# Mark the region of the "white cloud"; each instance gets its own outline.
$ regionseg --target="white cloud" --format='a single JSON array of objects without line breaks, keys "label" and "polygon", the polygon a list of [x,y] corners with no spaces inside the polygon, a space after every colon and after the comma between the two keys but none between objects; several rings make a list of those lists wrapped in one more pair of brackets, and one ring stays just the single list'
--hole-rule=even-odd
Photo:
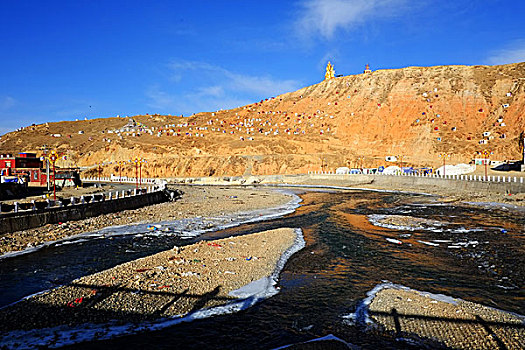
[{"label": "white cloud", "polygon": [[[324,71],[325,68],[328,61],[329,61],[333,64],[336,62],[340,55],[338,50],[332,50],[327,52],[321,57],[316,66],[320,71]],[[336,73],[337,75],[337,70]]]},{"label": "white cloud", "polygon": [[525,62],[525,39],[520,39],[522,40],[517,40],[511,43],[506,47],[502,49],[496,50],[491,53],[486,60],[487,63],[493,65],[505,64],[514,63]]},{"label": "white cloud", "polygon": [[174,61],[168,65],[169,71],[169,85],[163,86],[157,85],[152,87],[146,92],[146,96],[150,100],[148,105],[153,108],[160,109],[162,113],[189,114],[198,112],[232,108],[245,105],[261,99],[287,92],[296,90],[302,86],[297,80],[279,80],[267,75],[251,75],[235,72],[216,65],[198,61]]},{"label": "white cloud", "polygon": [[146,95],[149,100],[148,106],[154,108],[158,108],[162,109],[175,107],[176,103],[176,98],[173,96],[160,89],[159,86],[153,86],[146,91]]},{"label": "white cloud", "polygon": [[252,76],[230,73],[225,76],[231,80],[227,83],[232,90],[243,92],[254,93],[260,95],[263,97],[274,96],[286,92],[293,91],[299,88],[299,83],[294,80],[277,80],[267,76]]},{"label": "white cloud", "polygon": [[167,113],[181,115],[189,115],[193,113],[214,111],[216,110],[233,108],[249,104],[254,101],[240,99],[233,97],[221,96],[217,96],[217,91],[212,90],[206,91],[201,89],[184,94],[183,95],[166,91],[161,89],[157,86],[149,89],[145,94],[149,100],[148,106],[153,109],[150,113]]},{"label": "white cloud", "polygon": [[173,62],[169,66],[172,71],[172,77],[176,77],[179,81],[181,76],[188,71],[197,71],[203,81],[214,82],[221,83],[213,88],[223,87],[223,91],[229,90],[244,93],[250,93],[261,94],[266,97],[294,90],[300,87],[298,81],[292,80],[278,80],[266,75],[256,76],[244,74],[240,74],[215,65],[204,62],[194,61],[179,61]]},{"label": "white cloud", "polygon": [[371,19],[378,18],[391,17],[396,15],[406,7],[407,0],[305,0],[302,4],[298,19],[295,24],[295,29],[301,37],[309,37],[319,35],[326,39],[331,39],[338,29],[349,30]]},{"label": "white cloud", "polygon": [[208,87],[202,87],[198,89],[197,94],[197,95],[215,97],[220,97],[225,95],[224,87],[220,86],[210,86]]},{"label": "white cloud", "polygon": [[0,99],[0,109],[1,111],[5,111],[11,108],[17,104],[17,100],[13,98],[10,96],[5,96],[1,98]]}]

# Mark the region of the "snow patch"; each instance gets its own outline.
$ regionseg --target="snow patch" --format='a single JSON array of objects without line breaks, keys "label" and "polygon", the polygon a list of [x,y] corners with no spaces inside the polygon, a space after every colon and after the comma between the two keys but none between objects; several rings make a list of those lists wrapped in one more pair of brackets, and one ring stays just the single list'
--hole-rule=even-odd
[{"label": "snow patch", "polygon": [[284,252],[271,275],[261,279],[230,293],[232,295],[241,298],[221,306],[199,310],[186,315],[177,315],[166,319],[144,322],[137,324],[118,324],[114,323],[104,324],[85,324],[71,328],[67,326],[63,326],[25,331],[18,330],[2,334],[0,341],[0,348],[5,349],[21,349],[41,347],[55,348],[88,341],[112,339],[119,336],[136,334],[148,331],[156,331],[182,323],[218,315],[228,314],[240,311],[250,307],[257,303],[278,293],[276,286],[280,272],[284,267],[287,260],[296,252],[305,247],[305,241],[301,229],[294,229],[296,237],[293,245]]}]

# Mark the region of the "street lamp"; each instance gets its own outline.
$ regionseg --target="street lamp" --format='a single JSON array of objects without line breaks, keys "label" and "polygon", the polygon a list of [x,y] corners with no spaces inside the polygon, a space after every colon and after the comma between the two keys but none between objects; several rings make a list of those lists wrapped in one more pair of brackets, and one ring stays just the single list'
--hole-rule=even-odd
[{"label": "street lamp", "polygon": [[56,178],[55,163],[58,158],[58,157],[57,153],[53,150],[54,151],[51,151],[48,157],[49,161],[51,161],[53,168],[53,189],[54,201],[56,201]]},{"label": "street lamp", "polygon": [[363,162],[365,157],[363,156],[358,156],[357,159],[357,163],[356,165],[360,168],[362,169],[363,167]]},{"label": "street lamp", "polygon": [[[146,162],[146,160],[139,157],[135,157],[133,160],[134,164],[135,163],[136,186],[137,190],[139,186],[139,180],[141,184],[141,169],[142,163]],[[139,172],[139,167],[140,169],[140,175]]]},{"label": "street lamp", "polygon": [[396,158],[398,159],[398,163],[401,168],[403,167],[403,161],[404,155],[398,155]]},{"label": "street lamp", "polygon": [[488,170],[487,169],[489,157],[491,153],[490,151],[486,150],[485,150],[480,153],[484,156],[485,174],[485,178],[487,178],[487,174]]},{"label": "street lamp", "polygon": [[119,182],[122,182],[122,165],[126,162],[122,161],[118,161],[119,167]]},{"label": "street lamp", "polygon": [[135,163],[135,171],[136,169],[135,173],[136,185],[136,189],[138,189],[138,166],[140,159],[141,158],[137,157],[132,161]]},{"label": "street lamp", "polygon": [[143,159],[140,159],[139,164],[139,182],[141,187],[142,185],[142,180],[141,169],[142,163],[147,163],[147,160]]},{"label": "street lamp", "polygon": [[444,152],[439,154],[440,155],[438,156],[443,158],[443,176],[447,175],[446,174],[446,158],[450,158],[450,154]]},{"label": "street lamp", "polygon": [[50,189],[50,183],[49,179],[50,175],[49,170],[49,160],[47,152],[47,145],[44,144],[42,148],[40,148],[44,150],[43,157],[40,159],[43,160],[45,159],[46,163],[46,176],[47,190],[49,193]]},{"label": "street lamp", "polygon": [[101,173],[103,163],[97,163],[96,166],[97,164],[98,174],[98,180],[100,183]]}]

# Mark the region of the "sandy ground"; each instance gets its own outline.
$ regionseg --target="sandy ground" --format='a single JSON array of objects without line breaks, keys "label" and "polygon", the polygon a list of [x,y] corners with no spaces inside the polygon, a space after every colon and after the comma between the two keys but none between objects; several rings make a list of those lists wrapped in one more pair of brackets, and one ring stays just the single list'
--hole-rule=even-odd
[{"label": "sandy ground", "polygon": [[522,319],[513,314],[474,303],[456,299],[452,302],[438,300],[427,294],[412,290],[404,290],[393,288],[384,288],[377,293],[369,306],[369,313],[372,319],[386,331],[394,334],[396,338],[405,337],[430,341],[437,345],[444,345],[449,348],[460,349],[525,349],[525,328]]},{"label": "sandy ground", "polygon": [[169,220],[175,220],[199,216],[205,217],[242,212],[259,209],[276,207],[290,201],[292,197],[271,190],[240,188],[182,186],[178,187],[170,186],[170,188],[178,188],[184,192],[182,198],[174,202],[163,203],[132,210],[127,210],[117,213],[106,214],[84,220],[74,221],[58,224],[50,224],[37,228],[0,235],[0,255],[13,251],[20,251],[50,241],[54,241],[86,232],[95,231],[109,226],[130,224],[142,222],[152,223]]},{"label": "sandy ground", "polygon": [[327,186],[339,186],[353,188],[362,188],[409,192],[433,194],[440,197],[439,201],[448,202],[490,202],[501,203],[521,207],[525,207],[525,193],[513,194],[490,192],[458,191],[455,187],[445,188],[431,185],[419,186],[407,186],[402,184],[398,184],[394,186],[386,186],[371,182],[356,181],[351,178],[347,180],[327,179],[310,179],[300,182],[306,185]]},{"label": "sandy ground", "polygon": [[383,187],[372,184],[367,184],[359,187],[367,188],[382,189],[413,192],[422,192],[439,196],[441,202],[489,202],[506,204],[521,207],[525,207],[525,193],[512,194],[498,193],[457,191],[458,190],[453,188],[447,189],[443,189],[442,187],[432,186],[426,186],[423,188],[416,188],[408,186]]},{"label": "sandy ground", "polygon": [[147,257],[122,264],[104,271],[77,279],[69,284],[29,298],[0,310],[0,329],[4,334],[4,341],[13,336],[5,333],[14,330],[29,330],[64,325],[75,326],[87,323],[99,324],[111,322],[112,326],[122,323],[150,321],[173,316],[182,317],[192,312],[228,303],[237,298],[229,293],[253,282],[272,275],[284,252],[292,247],[299,239],[297,232],[291,228],[282,228],[248,235],[231,237],[213,241],[204,241],[188,246],[178,247]]}]

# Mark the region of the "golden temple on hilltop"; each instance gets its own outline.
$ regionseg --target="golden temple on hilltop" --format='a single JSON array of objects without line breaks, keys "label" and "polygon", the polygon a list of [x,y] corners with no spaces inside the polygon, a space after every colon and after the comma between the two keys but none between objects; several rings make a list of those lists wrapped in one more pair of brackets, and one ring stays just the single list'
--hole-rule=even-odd
[{"label": "golden temple on hilltop", "polygon": [[329,61],[326,67],[325,80],[327,80],[331,79],[335,77],[335,70],[333,65]]},{"label": "golden temple on hilltop", "polygon": [[367,74],[368,73],[372,73],[372,71],[369,66],[369,64],[366,64],[366,65],[365,69],[363,73]]}]

